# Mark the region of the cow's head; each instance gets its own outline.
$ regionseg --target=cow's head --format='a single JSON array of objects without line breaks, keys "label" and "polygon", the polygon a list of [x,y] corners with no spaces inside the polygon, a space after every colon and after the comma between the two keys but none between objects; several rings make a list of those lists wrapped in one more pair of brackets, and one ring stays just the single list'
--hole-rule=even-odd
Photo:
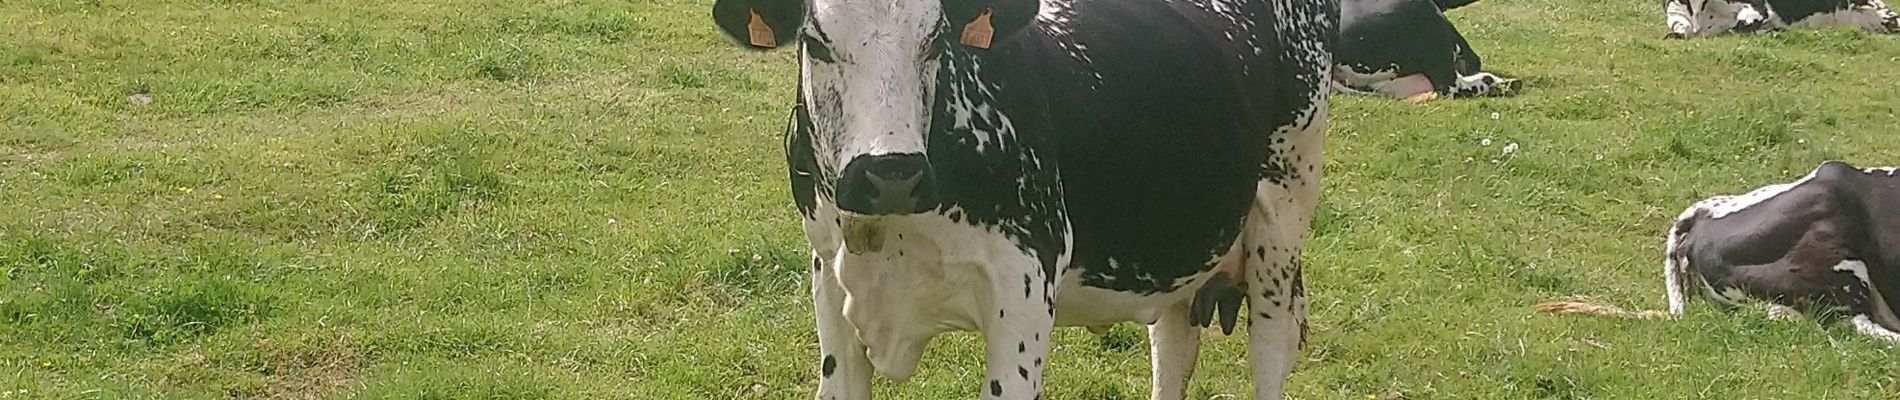
[{"label": "cow's head", "polygon": [[716,23],[725,33],[749,48],[766,50],[796,44],[799,55],[801,96],[813,123],[812,143],[821,179],[830,179],[837,205],[845,212],[868,215],[917,213],[937,207],[934,176],[925,148],[936,92],[955,74],[938,74],[945,60],[964,52],[983,51],[1030,24],[1038,10],[1038,0],[717,0],[712,11]]},{"label": "cow's head", "polygon": [[1765,10],[1746,0],[1665,0],[1665,9],[1666,21],[1669,31],[1665,38],[1678,39],[1693,37],[1710,36],[1732,31],[1745,31],[1758,29],[1767,23],[1768,17]]}]

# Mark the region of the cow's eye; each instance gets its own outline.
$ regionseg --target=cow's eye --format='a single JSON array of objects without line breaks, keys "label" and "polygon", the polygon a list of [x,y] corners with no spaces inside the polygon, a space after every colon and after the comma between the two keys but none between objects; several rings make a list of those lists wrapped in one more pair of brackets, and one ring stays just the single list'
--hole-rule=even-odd
[{"label": "cow's eye", "polygon": [[827,63],[835,63],[831,50],[826,44],[810,36],[802,36],[802,41],[806,52],[812,59]]}]

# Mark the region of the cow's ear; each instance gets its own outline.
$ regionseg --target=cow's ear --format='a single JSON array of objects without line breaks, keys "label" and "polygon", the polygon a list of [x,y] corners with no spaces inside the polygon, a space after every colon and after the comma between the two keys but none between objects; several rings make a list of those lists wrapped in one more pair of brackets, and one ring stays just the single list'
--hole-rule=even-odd
[{"label": "cow's ear", "polygon": [[1040,0],[943,0],[945,19],[957,34],[960,43],[970,47],[986,49],[995,43],[1006,40],[1030,25],[1038,13],[1040,4]]},{"label": "cow's ear", "polygon": [[716,0],[712,11],[714,22],[725,34],[750,48],[764,50],[774,49],[791,43],[806,18],[805,0]]}]

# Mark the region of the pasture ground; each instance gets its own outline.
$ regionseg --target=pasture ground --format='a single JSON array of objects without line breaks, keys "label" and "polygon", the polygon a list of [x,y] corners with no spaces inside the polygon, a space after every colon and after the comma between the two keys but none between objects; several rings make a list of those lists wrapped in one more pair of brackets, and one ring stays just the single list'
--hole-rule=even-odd
[{"label": "pasture ground", "polygon": [[[0,399],[426,398],[430,399],[557,398],[569,399],[810,398],[818,361],[804,269],[806,250],[785,187],[779,135],[793,86],[790,54],[741,52],[712,31],[706,0],[197,1],[0,0]],[[1324,198],[1308,253],[1313,335],[1290,386],[1300,399],[1867,399],[1900,397],[1899,353],[1840,326],[1768,322],[1755,309],[1724,314],[1702,301],[1680,322],[1644,322],[1535,315],[1530,304],[1569,295],[1586,295],[1628,306],[1661,308],[1660,234],[1673,216],[1694,199],[1791,179],[1827,158],[1877,166],[1898,164],[1900,38],[1830,31],[1665,42],[1655,1],[1486,0],[1451,14],[1493,69],[1528,80],[1522,97],[1408,104],[1340,96],[1328,142]],[[1059,331],[1047,399],[1145,399],[1147,354],[1139,328],[1123,324],[1100,338],[1077,328]],[[968,399],[982,374],[974,335],[941,336],[910,383],[877,385],[884,398]],[[1200,400],[1245,392],[1242,338],[1210,336],[1192,392]]]}]

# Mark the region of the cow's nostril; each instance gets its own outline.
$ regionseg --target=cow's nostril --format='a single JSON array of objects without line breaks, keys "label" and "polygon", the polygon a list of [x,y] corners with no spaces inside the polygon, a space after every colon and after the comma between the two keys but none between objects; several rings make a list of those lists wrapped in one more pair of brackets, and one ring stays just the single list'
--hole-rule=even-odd
[{"label": "cow's nostril", "polygon": [[874,165],[866,171],[872,179],[888,181],[900,181],[913,180],[921,176],[924,170],[922,163],[888,162]]},{"label": "cow's nostril", "polygon": [[930,179],[929,166],[922,154],[914,153],[902,153],[859,157],[846,164],[837,187],[837,204],[841,209],[866,214],[903,214],[914,213],[934,207],[936,202],[934,183]]}]

